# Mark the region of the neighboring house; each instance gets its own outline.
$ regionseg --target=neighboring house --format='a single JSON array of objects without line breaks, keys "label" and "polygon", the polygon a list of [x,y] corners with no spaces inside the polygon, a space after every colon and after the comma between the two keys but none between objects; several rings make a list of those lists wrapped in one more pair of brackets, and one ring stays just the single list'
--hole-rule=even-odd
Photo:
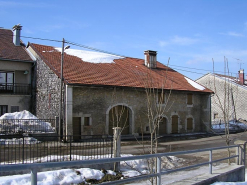
[{"label": "neighboring house", "polygon": [[30,57],[26,48],[20,39],[20,32],[22,27],[19,25],[13,26],[13,33],[12,30],[0,28],[0,116],[5,113],[14,112],[25,110],[32,111],[31,97],[33,97],[31,94],[31,77],[32,75],[34,62],[31,57]]},{"label": "neighboring house", "polygon": [[[223,112],[221,107],[223,107],[225,102],[226,108],[230,109],[229,110],[229,119],[232,120],[236,119],[236,120],[240,119],[247,120],[247,84],[244,78],[244,70],[240,70],[239,73],[238,77],[234,77],[226,75],[208,73],[197,80],[195,80],[199,83],[212,90],[216,94],[212,95],[211,102],[211,106],[212,110],[211,113],[211,117],[212,121],[214,121],[219,122],[219,121],[223,122],[223,116],[224,118]],[[222,106],[219,105],[222,104]],[[229,100],[229,105],[228,103]],[[228,112],[227,110],[226,113]]]},{"label": "neighboring house", "polygon": [[[95,135],[112,134],[112,128],[114,126],[114,119],[120,119],[118,126],[125,128],[122,133],[124,135],[131,135],[143,133],[149,133],[148,119],[147,114],[147,100],[146,89],[151,88],[158,89],[163,101],[162,106],[164,105],[170,91],[172,90],[166,111],[162,114],[159,129],[159,134],[164,134],[194,132],[206,132],[210,126],[210,96],[212,91],[205,88],[172,69],[156,61],[156,51],[145,51],[145,60],[134,58],[117,56],[103,53],[71,49],[66,49],[64,55],[64,67],[63,74],[65,86],[64,87],[64,111],[66,126],[66,134],[75,134],[73,135],[90,134]],[[53,118],[59,116],[60,90],[61,48],[57,48],[50,46],[29,43],[28,48],[32,54],[36,57],[37,63],[37,107],[37,116],[40,118]],[[121,111],[121,118],[115,115],[119,115]]]}]

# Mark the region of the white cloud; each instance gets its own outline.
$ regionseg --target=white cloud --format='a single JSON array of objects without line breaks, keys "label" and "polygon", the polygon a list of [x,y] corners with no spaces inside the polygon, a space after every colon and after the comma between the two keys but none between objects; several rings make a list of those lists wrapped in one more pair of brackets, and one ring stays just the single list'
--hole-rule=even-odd
[{"label": "white cloud", "polygon": [[199,41],[196,39],[186,37],[182,37],[176,36],[175,37],[171,39],[171,42],[175,44],[182,45],[190,45],[195,43]]},{"label": "white cloud", "polygon": [[159,45],[162,47],[169,45],[192,45],[198,42],[199,42],[199,40],[194,38],[184,37],[177,36],[173,36],[172,38],[167,41],[159,41]]},{"label": "white cloud", "polygon": [[240,33],[234,32],[228,32],[226,33],[221,33],[219,34],[225,35],[237,37],[244,37],[244,35]]},{"label": "white cloud", "polygon": [[224,55],[228,60],[230,62],[239,62],[239,60],[244,60],[244,58],[247,58],[247,50],[237,50],[239,51],[233,50],[220,50],[216,52],[214,51],[213,51],[205,53],[192,55],[191,59],[185,63],[191,65],[200,63],[204,62],[212,62],[212,58],[215,62],[224,62]]},{"label": "white cloud", "polygon": [[159,41],[159,45],[162,47],[167,46],[169,43],[165,41]]}]

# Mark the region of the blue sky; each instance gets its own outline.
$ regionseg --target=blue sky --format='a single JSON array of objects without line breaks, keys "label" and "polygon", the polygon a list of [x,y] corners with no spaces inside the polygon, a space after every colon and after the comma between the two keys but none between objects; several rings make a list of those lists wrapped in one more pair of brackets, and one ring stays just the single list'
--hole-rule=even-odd
[{"label": "blue sky", "polygon": [[[247,74],[247,1],[243,0],[151,0],[72,0],[68,1],[60,0],[45,1],[21,0],[0,0],[0,27],[10,29],[16,24],[20,23],[23,27],[22,32],[22,36],[60,40],[65,39],[79,44],[89,46],[122,55],[138,58],[144,58],[143,50],[154,50],[158,52],[157,60],[167,65],[168,58],[170,57],[170,62],[169,66],[183,74],[194,80],[207,73],[213,70],[212,57],[215,62],[215,70],[224,73],[224,56],[228,59],[229,70],[232,75],[236,76],[241,64]],[[61,42],[55,42],[22,38],[25,43],[31,42],[61,47]]]}]

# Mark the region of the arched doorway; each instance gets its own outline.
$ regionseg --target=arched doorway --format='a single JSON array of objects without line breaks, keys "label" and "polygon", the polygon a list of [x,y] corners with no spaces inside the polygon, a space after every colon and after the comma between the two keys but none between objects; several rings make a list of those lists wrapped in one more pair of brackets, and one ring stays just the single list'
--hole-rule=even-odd
[{"label": "arched doorway", "polygon": [[159,135],[166,134],[167,134],[167,121],[166,117],[162,117],[158,118],[158,133]]},{"label": "arched doorway", "polygon": [[119,127],[123,128],[121,135],[126,135],[130,134],[129,129],[130,131],[130,112],[128,107],[123,105],[117,105],[110,109],[109,114],[109,135],[113,135],[113,127]]},{"label": "arched doorway", "polygon": [[172,118],[172,129],[171,133],[178,133],[178,115],[173,115]]}]

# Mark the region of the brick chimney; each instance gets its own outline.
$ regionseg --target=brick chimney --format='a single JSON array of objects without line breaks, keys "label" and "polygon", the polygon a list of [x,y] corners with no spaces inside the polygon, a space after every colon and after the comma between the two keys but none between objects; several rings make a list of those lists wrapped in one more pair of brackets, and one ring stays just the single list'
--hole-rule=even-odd
[{"label": "brick chimney", "polygon": [[244,75],[244,71],[245,70],[241,69],[239,71],[239,80],[241,85],[244,85],[244,80],[245,82]]},{"label": "brick chimney", "polygon": [[146,50],[148,51],[144,51],[145,59],[145,66],[147,66],[149,68],[156,68],[157,66],[157,58],[156,60],[157,53],[156,51]]},{"label": "brick chimney", "polygon": [[22,27],[19,23],[18,25],[16,25],[12,28],[13,30],[13,42],[15,45],[16,46],[20,46],[20,34]]}]

